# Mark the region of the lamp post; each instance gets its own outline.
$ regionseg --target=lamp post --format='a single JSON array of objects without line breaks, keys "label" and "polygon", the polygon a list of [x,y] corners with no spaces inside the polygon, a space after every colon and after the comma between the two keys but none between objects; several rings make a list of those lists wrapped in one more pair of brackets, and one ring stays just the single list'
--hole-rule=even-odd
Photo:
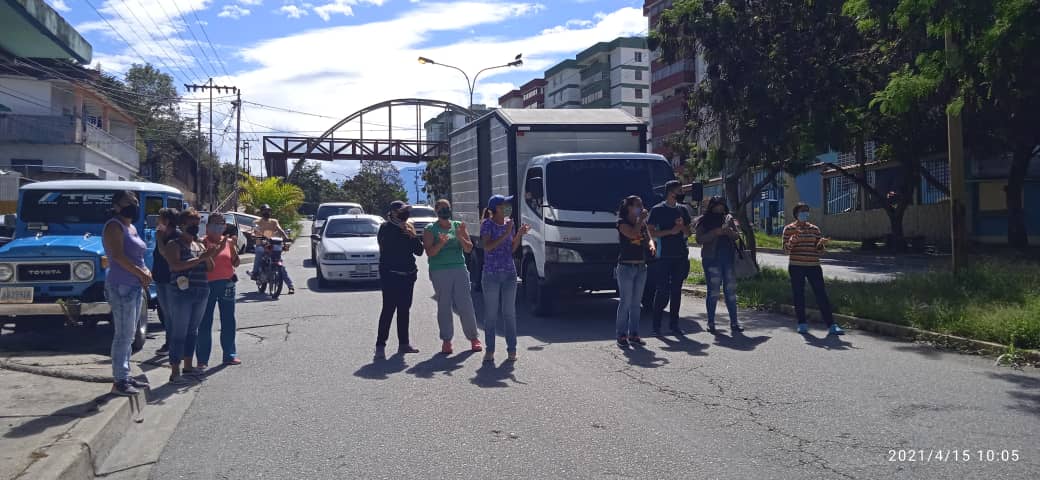
[{"label": "lamp post", "polygon": [[[512,62],[500,65],[488,67],[480,70],[471,78],[465,71],[460,68],[455,66],[437,62],[429,58],[420,56],[417,61],[421,64],[427,64],[438,65],[453,69],[463,74],[466,80],[469,94],[469,103],[468,108],[472,109],[474,92],[477,80],[480,75],[487,71],[500,68],[515,67],[523,65],[522,54],[518,54]],[[467,121],[472,120],[467,117]]]}]

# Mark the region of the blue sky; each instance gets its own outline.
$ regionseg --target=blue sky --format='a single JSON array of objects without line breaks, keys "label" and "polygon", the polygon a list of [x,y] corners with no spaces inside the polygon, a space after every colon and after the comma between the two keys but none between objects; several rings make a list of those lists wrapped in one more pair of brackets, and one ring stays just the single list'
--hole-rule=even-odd
[{"label": "blue sky", "polygon": [[[395,98],[420,97],[466,104],[468,94],[461,73],[442,67],[418,64],[417,57],[423,55],[470,72],[511,61],[516,54],[523,53],[524,67],[492,71],[480,78],[475,102],[497,105],[497,98],[516,86],[541,75],[545,69],[599,41],[608,41],[620,35],[646,34],[647,23],[641,12],[642,0],[563,0],[541,1],[463,0],[46,0],[94,46],[93,66],[118,74],[143,58],[175,77],[176,83],[204,83],[212,76],[217,84],[239,86],[246,101],[320,115],[310,116],[246,104],[243,117],[243,130],[255,142],[252,157],[260,158],[259,137],[282,131],[313,135],[330,127],[335,121],[368,105]],[[217,141],[224,158],[233,158],[233,135],[222,135],[230,122],[224,119],[231,106],[224,101],[214,107]],[[357,170],[348,161],[326,166],[325,171],[336,179]],[[381,128],[365,123],[366,138]],[[439,112],[422,111],[423,118]],[[395,127],[408,127],[407,123],[397,121]],[[182,92],[187,98],[201,95]],[[185,106],[194,115],[194,105]]]}]

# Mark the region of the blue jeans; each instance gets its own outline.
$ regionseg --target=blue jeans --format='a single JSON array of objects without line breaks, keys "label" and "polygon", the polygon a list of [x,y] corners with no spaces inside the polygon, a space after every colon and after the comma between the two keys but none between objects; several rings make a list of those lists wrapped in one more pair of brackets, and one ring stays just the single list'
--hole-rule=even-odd
[{"label": "blue jeans", "polygon": [[168,340],[169,356],[170,364],[175,365],[184,359],[192,359],[195,353],[199,326],[202,320],[209,296],[209,287],[197,287],[181,290],[173,286],[169,291],[171,307],[171,336]]},{"label": "blue jeans", "polygon": [[130,375],[130,367],[129,362],[132,351],[132,345],[140,316],[143,300],[143,290],[141,286],[118,285],[106,283],[105,288],[107,300],[111,308],[112,323],[114,332],[111,348],[112,369],[113,377],[116,382],[126,381]]},{"label": "blue jeans", "polygon": [[724,291],[725,301],[729,314],[731,326],[738,324],[737,315],[736,275],[734,263],[730,261],[704,260],[703,264],[707,285],[706,307],[709,325],[714,325],[719,294],[720,285]]},{"label": "blue jeans", "polygon": [[235,283],[229,279],[209,282],[209,295],[202,321],[199,327],[196,356],[199,365],[208,365],[212,347],[212,330],[215,311],[218,304],[220,312],[220,342],[223,354],[223,361],[227,362],[237,357],[237,353],[235,345],[236,327],[235,311],[236,289]]},{"label": "blue jeans", "polygon": [[644,264],[626,264],[622,263],[617,265],[615,272],[618,285],[619,302],[616,319],[616,330],[618,337],[627,336],[637,336],[641,317],[641,304],[648,273],[648,267]]},{"label": "blue jeans", "polygon": [[484,272],[482,276],[482,283],[485,308],[485,317],[484,322],[486,351],[492,354],[495,350],[496,327],[500,318],[503,323],[507,352],[516,353],[517,343],[516,311],[517,277],[515,273],[496,273]]},{"label": "blue jeans", "polygon": [[[258,272],[260,267],[267,255],[267,250],[262,248],[255,254],[253,267],[250,273],[251,276],[255,276]],[[275,266],[275,268],[279,268],[283,279],[286,285],[290,288],[294,288],[293,283],[283,264],[281,267]]]},{"label": "blue jeans", "polygon": [[168,344],[171,334],[170,328],[172,315],[171,310],[172,306],[169,293],[174,287],[168,283],[160,283],[156,282],[156,288],[158,301],[160,308],[160,312],[159,319],[163,326],[166,337],[165,336],[166,341],[163,343]]}]

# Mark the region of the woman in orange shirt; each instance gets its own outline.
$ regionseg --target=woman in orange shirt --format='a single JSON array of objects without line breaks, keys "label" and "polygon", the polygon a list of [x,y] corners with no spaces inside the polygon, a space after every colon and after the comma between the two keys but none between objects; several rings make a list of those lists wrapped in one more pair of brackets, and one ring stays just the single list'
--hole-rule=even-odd
[{"label": "woman in orange shirt", "polygon": [[212,347],[212,327],[217,304],[220,310],[220,340],[224,365],[239,365],[242,361],[238,358],[235,343],[236,326],[235,311],[236,290],[235,285],[237,278],[234,270],[241,264],[237,249],[237,232],[228,232],[224,215],[218,212],[214,212],[209,215],[204,242],[207,247],[217,246],[218,252],[213,258],[213,268],[207,274],[210,290],[207,306],[199,330],[196,352],[199,370],[207,368]]}]

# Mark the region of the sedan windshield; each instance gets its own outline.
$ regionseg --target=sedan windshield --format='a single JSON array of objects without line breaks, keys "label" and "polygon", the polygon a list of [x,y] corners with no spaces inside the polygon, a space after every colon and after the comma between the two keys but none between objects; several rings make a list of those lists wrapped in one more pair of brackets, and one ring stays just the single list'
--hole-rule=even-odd
[{"label": "sedan windshield", "polygon": [[327,224],[324,230],[324,236],[331,238],[354,237],[364,237],[377,236],[379,225],[375,220],[367,219],[350,220],[334,220]]},{"label": "sedan windshield", "polygon": [[[615,212],[623,199],[630,195],[639,195],[648,208],[662,200],[663,187],[666,182],[675,178],[671,167],[666,161],[654,160],[600,159],[590,159],[549,163],[546,181],[548,202],[556,209],[601,212]],[[588,188],[575,188],[577,184]]]}]

